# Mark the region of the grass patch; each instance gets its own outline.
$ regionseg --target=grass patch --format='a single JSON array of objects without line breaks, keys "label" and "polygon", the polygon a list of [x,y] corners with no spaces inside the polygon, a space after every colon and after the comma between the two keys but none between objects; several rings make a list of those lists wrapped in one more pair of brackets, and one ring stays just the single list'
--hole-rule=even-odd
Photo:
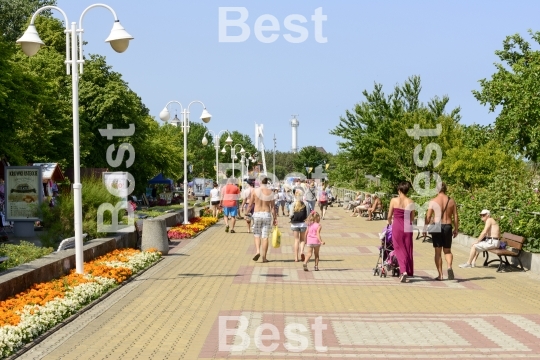
[{"label": "grass patch", "polygon": [[8,244],[0,244],[0,256],[4,257],[5,256],[9,257],[9,259],[1,264],[0,265],[0,271],[4,271],[10,268],[16,267],[16,266],[30,262],[36,259],[40,258],[53,252],[53,248],[49,247],[48,248],[35,246],[34,244],[25,241],[21,241],[20,245]]}]

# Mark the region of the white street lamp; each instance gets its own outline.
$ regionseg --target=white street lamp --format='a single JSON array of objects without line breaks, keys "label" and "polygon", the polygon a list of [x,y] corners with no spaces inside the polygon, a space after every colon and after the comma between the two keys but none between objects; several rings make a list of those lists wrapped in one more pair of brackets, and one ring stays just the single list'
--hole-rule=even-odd
[{"label": "white street lamp", "polygon": [[[120,23],[114,10],[106,4],[95,4],[86,8],[82,13],[79,20],[78,29],[76,22],[72,22],[70,28],[68,19],[64,11],[58,7],[54,6],[45,6],[37,10],[32,16],[29,27],[17,42],[21,44],[22,50],[26,55],[31,56],[36,54],[44,43],[39,37],[34,24],[37,15],[45,10],[53,9],[58,11],[63,15],[66,26],[65,32],[66,36],[66,73],[72,75],[73,132],[74,166],[74,181],[73,186],[74,210],[75,250],[76,272],[80,274],[84,273],[83,257],[82,220],[82,186],[80,178],[80,155],[79,132],[79,73],[82,74],[84,61],[83,54],[83,42],[82,37],[83,31],[83,18],[87,11],[96,7],[103,7],[109,10],[113,14],[114,20],[113,28],[109,36],[105,41],[110,43],[114,50],[121,53],[127,49],[129,42],[133,37],[127,33]],[[79,64],[79,70],[76,69]]]},{"label": "white street lamp", "polygon": [[[244,180],[245,176],[244,167],[246,167],[246,170],[248,174],[249,172],[249,164],[250,160],[253,164],[255,161],[253,154],[252,154],[248,152],[244,152],[244,155],[243,153],[241,158],[242,174],[243,172],[242,179],[242,185],[244,185]],[[249,157],[247,158],[245,157],[249,155]]]},{"label": "white street lamp", "polygon": [[239,146],[241,147],[240,154],[244,154],[246,152],[245,151],[242,145],[238,144],[237,144],[233,146],[230,144],[226,144],[221,151],[221,153],[225,154],[227,145],[229,146],[231,150],[232,168],[232,176],[235,177],[234,172],[234,161],[238,159],[236,155],[236,147]]},{"label": "white street lamp", "polygon": [[228,130],[224,130],[220,131],[217,135],[211,130],[207,130],[203,136],[202,143],[205,147],[208,143],[208,141],[206,137],[206,133],[211,134],[214,136],[214,145],[216,152],[216,183],[219,184],[219,175],[218,171],[219,167],[219,159],[218,157],[219,153],[218,153],[220,148],[219,141],[223,133],[228,133],[228,137],[225,141],[226,143],[230,145],[233,141]]},{"label": "white street lamp", "polygon": [[[170,118],[170,114],[168,108],[169,104],[175,103],[179,105],[181,109],[182,116],[181,127],[184,134],[184,210],[183,208],[184,216],[184,224],[190,224],[188,217],[188,202],[187,191],[188,187],[187,174],[187,134],[189,131],[189,114],[190,114],[189,110],[191,105],[195,103],[200,103],[203,107],[203,111],[200,118],[204,123],[208,123],[211,119],[211,115],[209,113],[206,109],[205,105],[200,101],[193,101],[189,104],[187,108],[184,108],[180,102],[176,101],[171,101],[166,104],[165,108],[161,111],[159,116],[162,121],[167,122]],[[176,120],[176,127],[180,121],[175,115],[175,119],[170,122],[172,123]]]}]

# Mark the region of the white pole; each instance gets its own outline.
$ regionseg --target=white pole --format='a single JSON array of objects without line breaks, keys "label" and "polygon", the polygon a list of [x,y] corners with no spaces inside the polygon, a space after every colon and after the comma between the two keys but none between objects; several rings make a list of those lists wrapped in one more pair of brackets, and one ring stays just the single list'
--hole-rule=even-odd
[{"label": "white pole", "polygon": [[274,137],[273,139],[274,143],[273,154],[273,183],[275,183],[275,159],[276,143],[276,138],[274,133]]},{"label": "white pole", "polygon": [[245,158],[245,154],[242,154],[241,157],[241,180],[242,190],[244,187],[244,168]]},{"label": "white pole", "polygon": [[219,136],[217,135],[214,136],[215,141],[216,157],[216,183],[219,187],[219,173],[218,175],[219,167],[218,157],[219,145]]},{"label": "white pole", "polygon": [[184,206],[183,210],[184,214],[184,220],[183,224],[190,224],[188,218],[188,192],[187,169],[187,140],[188,122],[189,122],[187,109],[185,107],[183,110],[183,121],[184,143]]},{"label": "white pole", "polygon": [[82,186],[80,176],[80,152],[79,129],[79,96],[78,92],[79,80],[79,75],[77,63],[78,57],[78,48],[76,32],[76,22],[71,22],[71,55],[72,94],[73,116],[73,143],[74,165],[74,181],[73,185],[74,207],[74,220],[75,242],[75,252],[76,272],[80,274],[84,274],[82,228]]}]

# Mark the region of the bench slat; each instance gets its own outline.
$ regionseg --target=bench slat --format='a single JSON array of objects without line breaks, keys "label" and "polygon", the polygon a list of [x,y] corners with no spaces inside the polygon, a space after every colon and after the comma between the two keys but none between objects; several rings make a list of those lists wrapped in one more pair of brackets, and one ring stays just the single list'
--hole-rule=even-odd
[{"label": "bench slat", "polygon": [[516,235],[509,233],[504,233],[502,237],[502,241],[506,243],[508,247],[511,247],[517,250],[521,250],[524,242],[524,237]]}]

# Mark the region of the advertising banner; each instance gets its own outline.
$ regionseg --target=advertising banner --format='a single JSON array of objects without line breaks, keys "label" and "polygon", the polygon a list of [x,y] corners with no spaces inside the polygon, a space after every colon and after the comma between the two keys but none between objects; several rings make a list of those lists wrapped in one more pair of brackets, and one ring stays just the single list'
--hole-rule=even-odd
[{"label": "advertising banner", "polygon": [[6,207],[5,216],[7,221],[16,221],[20,220],[31,221],[36,221],[40,219],[37,216],[37,210],[43,199],[43,192],[41,167],[37,166],[9,166],[5,168],[5,189]]}]

